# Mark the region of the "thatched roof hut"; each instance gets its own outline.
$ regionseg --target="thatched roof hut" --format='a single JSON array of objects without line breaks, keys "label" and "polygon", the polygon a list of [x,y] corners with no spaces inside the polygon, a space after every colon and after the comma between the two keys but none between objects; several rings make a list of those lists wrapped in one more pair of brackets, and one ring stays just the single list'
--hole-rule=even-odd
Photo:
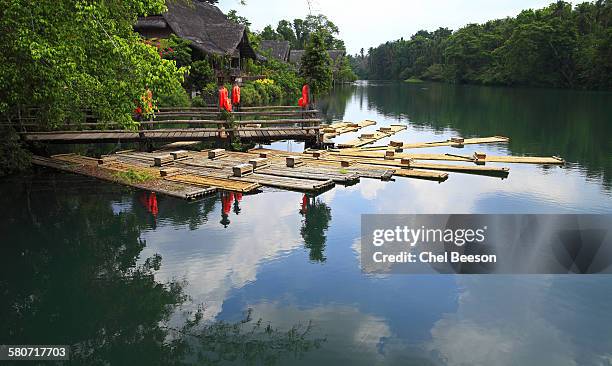
[{"label": "thatched roof hut", "polygon": [[336,65],[337,63],[341,58],[345,56],[346,52],[347,51],[341,50],[328,50],[328,53],[331,59],[333,64]]},{"label": "thatched roof hut", "polygon": [[262,40],[259,49],[269,56],[281,61],[285,62],[289,61],[290,45],[289,41],[269,40]]},{"label": "thatched roof hut", "polygon": [[300,63],[301,65],[301,60],[305,52],[305,50],[291,50],[290,53],[289,58],[289,62],[299,67]]},{"label": "thatched roof hut", "polygon": [[256,59],[256,54],[249,42],[245,26],[231,21],[214,5],[201,1],[184,2],[178,1],[167,1],[168,11],[163,14],[144,17],[140,17],[134,29],[146,38],[166,38],[173,34],[190,41],[192,47],[206,54],[229,56],[240,59],[248,58]]},{"label": "thatched roof hut", "polygon": [[[291,50],[289,57],[289,62],[299,67],[301,63],[301,60],[306,50]],[[338,65],[338,61],[347,53],[343,50],[327,50],[328,53],[332,61],[332,66],[337,67]]]}]

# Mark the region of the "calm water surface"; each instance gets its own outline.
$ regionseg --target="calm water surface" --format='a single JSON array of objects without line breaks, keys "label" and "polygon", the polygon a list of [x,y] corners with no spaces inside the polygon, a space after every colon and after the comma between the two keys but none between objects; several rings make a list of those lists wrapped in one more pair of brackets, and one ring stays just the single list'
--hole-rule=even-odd
[{"label": "calm water surface", "polygon": [[[512,138],[509,144],[467,147],[456,152],[465,155],[477,150],[500,155],[559,155],[570,161],[566,167],[508,165],[512,171],[507,179],[454,174],[444,183],[399,178],[395,183],[364,179],[356,186],[336,188],[317,197],[269,189],[247,196],[225,194],[192,203],[123,188],[80,177],[43,170],[2,181],[2,255],[0,259],[0,343],[74,344],[76,363],[147,364],[196,361],[203,355],[221,364],[416,365],[612,365],[612,276],[408,276],[404,275],[374,276],[361,274],[359,263],[359,222],[361,213],[612,213],[612,94],[534,89],[509,89],[429,84],[372,83],[340,88],[321,106],[329,119],[353,121],[372,119],[379,123],[359,133],[393,123],[406,124],[409,128],[392,138],[411,142],[439,140],[458,135],[465,137],[503,135]],[[271,343],[257,343],[251,348],[243,346],[250,336],[231,332],[222,324],[241,324],[246,331],[259,319],[272,327]],[[183,333],[177,331],[201,308],[201,322]],[[274,146],[300,151],[300,144],[284,142]],[[352,139],[357,133],[340,137],[338,141]],[[252,321],[242,324],[250,310]],[[449,152],[441,147],[427,152]],[[303,338],[288,332],[293,327]]]}]

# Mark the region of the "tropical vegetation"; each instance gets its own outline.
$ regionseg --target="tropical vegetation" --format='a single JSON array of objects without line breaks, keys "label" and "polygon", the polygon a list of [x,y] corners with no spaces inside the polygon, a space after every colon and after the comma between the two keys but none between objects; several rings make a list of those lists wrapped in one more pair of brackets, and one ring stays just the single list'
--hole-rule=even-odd
[{"label": "tropical vegetation", "polygon": [[411,78],[459,83],[536,86],[565,88],[612,89],[612,2],[608,0],[599,0],[573,5],[564,1],[558,1],[544,8],[536,10],[525,10],[515,17],[494,20],[481,24],[469,24],[453,32],[447,28],[440,28],[431,32],[423,30],[406,39],[388,42],[351,57],[351,65],[360,77],[366,79],[378,79],[403,80]]}]

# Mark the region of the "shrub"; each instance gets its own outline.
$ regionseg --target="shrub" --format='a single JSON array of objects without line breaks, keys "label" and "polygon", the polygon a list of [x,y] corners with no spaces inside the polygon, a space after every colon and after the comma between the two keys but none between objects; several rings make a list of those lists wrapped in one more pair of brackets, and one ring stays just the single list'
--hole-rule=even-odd
[{"label": "shrub", "polygon": [[157,178],[151,174],[147,172],[134,170],[129,168],[127,171],[123,171],[115,173],[115,177],[122,181],[129,183],[142,183]]},{"label": "shrub", "polygon": [[245,106],[254,106],[262,104],[262,98],[258,91],[253,84],[245,84],[241,89],[241,104]]},{"label": "shrub", "polygon": [[444,65],[440,64],[432,64],[434,65],[429,66],[422,76],[423,79],[437,81],[441,81],[447,78],[447,72],[445,69]]},{"label": "shrub", "polygon": [[191,42],[173,34],[167,39],[162,39],[156,42],[155,44],[161,57],[170,60],[175,60],[178,67],[190,65],[192,61],[191,57],[192,51],[190,45]]},{"label": "shrub", "polygon": [[192,107],[205,107],[212,104],[215,105],[217,104],[218,93],[218,89],[216,83],[208,83],[200,90],[200,94],[192,99]]},{"label": "shrub", "polygon": [[170,89],[162,89],[158,92],[157,99],[159,107],[189,107],[191,103],[189,96],[186,91],[183,87],[177,84],[174,88]]},{"label": "shrub", "polygon": [[270,99],[267,86],[263,84],[259,83],[254,83],[255,90],[258,92],[261,97],[262,103],[266,103],[265,104],[269,103]]},{"label": "shrub", "polygon": [[196,90],[200,90],[208,86],[208,84],[213,83],[214,85],[215,78],[215,74],[213,69],[211,65],[208,61],[204,60],[194,61],[191,65],[190,73],[187,79],[187,84],[192,88]]},{"label": "shrub", "polygon": [[31,163],[31,155],[23,146],[19,140],[15,131],[11,128],[0,129],[0,176],[4,176],[22,171],[28,168]]},{"label": "shrub", "polygon": [[292,65],[286,64],[274,59],[269,59],[264,66],[263,74],[269,79],[273,80],[275,85],[279,86],[283,93],[283,98],[295,99],[299,98],[302,86],[304,83],[303,79],[299,77],[295,69]]}]

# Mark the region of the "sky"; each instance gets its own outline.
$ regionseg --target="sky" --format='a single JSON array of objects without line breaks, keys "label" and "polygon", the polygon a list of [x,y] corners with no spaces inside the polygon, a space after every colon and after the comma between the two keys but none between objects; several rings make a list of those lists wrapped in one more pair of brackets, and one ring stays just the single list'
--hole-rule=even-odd
[{"label": "sky", "polygon": [[[470,23],[480,23],[494,19],[517,15],[521,10],[530,8],[537,9],[550,4],[554,0],[388,0],[384,1],[360,0],[311,0],[313,14],[323,13],[340,28],[340,38],[344,40],[349,53],[355,54],[363,47],[366,51],[370,47],[374,47],[384,42],[409,37],[421,29],[434,30],[440,27],[447,27],[454,30]],[[234,9],[251,21],[253,30],[259,31],[269,24],[276,27],[277,22],[284,19],[290,21],[296,18],[305,18],[309,13],[308,1],[304,0],[246,0],[246,5],[241,5],[239,0],[220,0],[219,7],[225,12]]]}]

